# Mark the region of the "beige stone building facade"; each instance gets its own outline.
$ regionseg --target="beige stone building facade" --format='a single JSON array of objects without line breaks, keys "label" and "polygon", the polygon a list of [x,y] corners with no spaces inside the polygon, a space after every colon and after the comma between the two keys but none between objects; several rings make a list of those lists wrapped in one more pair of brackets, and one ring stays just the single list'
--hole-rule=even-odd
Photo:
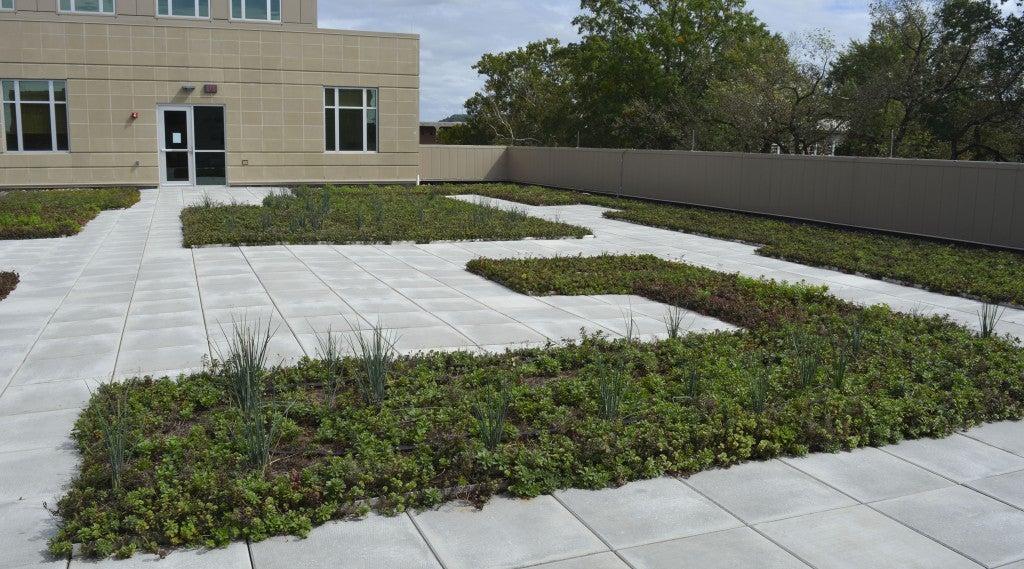
[{"label": "beige stone building facade", "polygon": [[309,182],[415,182],[418,166],[419,38],[414,35],[318,29],[316,0],[0,0],[0,81],[3,112],[0,116],[0,187],[204,184],[246,185]]}]

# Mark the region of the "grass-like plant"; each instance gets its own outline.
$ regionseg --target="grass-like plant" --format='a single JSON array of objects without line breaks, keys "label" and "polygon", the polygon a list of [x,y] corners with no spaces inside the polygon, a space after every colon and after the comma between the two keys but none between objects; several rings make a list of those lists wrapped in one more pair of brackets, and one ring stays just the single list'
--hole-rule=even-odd
[{"label": "grass-like plant", "polygon": [[846,382],[847,369],[850,361],[850,351],[845,345],[840,344],[835,347],[830,376],[832,381],[832,385],[835,389],[840,390],[845,386]]},{"label": "grass-like plant", "polygon": [[849,344],[851,357],[857,357],[861,352],[865,338],[866,328],[864,313],[861,312],[851,318],[849,326]]},{"label": "grass-like plant", "polygon": [[493,451],[500,445],[504,432],[508,414],[508,410],[512,399],[510,386],[505,382],[500,387],[494,388],[487,386],[481,389],[474,405],[474,411],[477,421],[481,440],[488,450]]},{"label": "grass-like plant", "polygon": [[752,410],[758,414],[763,413],[766,407],[768,396],[769,379],[771,371],[770,368],[763,364],[758,357],[752,356],[748,358],[746,368],[749,378],[749,386]]},{"label": "grass-like plant", "polygon": [[274,333],[269,323],[265,326],[258,320],[251,325],[244,320],[233,322],[230,333],[222,330],[227,351],[219,356],[223,364],[223,378],[229,398],[240,414],[237,437],[243,447],[246,464],[256,472],[264,473],[269,462],[270,453],[284,414],[268,418],[271,409],[265,400],[265,393],[267,372],[266,368],[269,345]]},{"label": "grass-like plant", "polygon": [[330,407],[334,407],[338,393],[342,384],[342,364],[344,356],[341,346],[341,338],[329,328],[324,334],[316,333],[317,347],[317,357],[323,362],[325,370],[324,388],[326,404]]},{"label": "grass-like plant", "polygon": [[790,339],[791,346],[795,356],[797,374],[800,386],[805,389],[811,387],[815,382],[821,362],[817,337],[804,330],[792,332]]},{"label": "grass-like plant", "polygon": [[389,371],[395,358],[394,349],[397,338],[393,331],[387,330],[378,322],[372,329],[369,339],[359,330],[354,334],[356,341],[351,345],[360,364],[361,372],[356,375],[357,383],[366,403],[372,405],[380,405],[384,401]]},{"label": "grass-like plant", "polygon": [[691,365],[687,369],[684,374],[685,387],[684,388],[686,396],[692,400],[700,395],[701,387],[701,373],[699,368],[695,365]]},{"label": "grass-like plant", "polygon": [[127,397],[127,392],[124,386],[116,386],[108,383],[98,394],[93,394],[93,402],[88,409],[99,430],[110,474],[111,487],[116,491],[120,488],[123,475],[131,453],[129,438],[132,427],[129,420]]},{"label": "grass-like plant", "polygon": [[985,338],[991,337],[995,332],[997,326],[1005,311],[1006,308],[994,303],[984,302],[979,312],[980,337]]},{"label": "grass-like plant", "polygon": [[668,337],[672,339],[680,339],[683,328],[683,322],[685,311],[680,307],[676,305],[669,305],[664,316],[664,320]]},{"label": "grass-like plant", "polygon": [[615,363],[609,362],[607,357],[599,350],[594,351],[593,364],[598,393],[599,408],[602,418],[606,421],[614,421],[620,418],[620,410],[626,391],[626,375],[621,358],[623,354],[619,354],[619,359]]}]

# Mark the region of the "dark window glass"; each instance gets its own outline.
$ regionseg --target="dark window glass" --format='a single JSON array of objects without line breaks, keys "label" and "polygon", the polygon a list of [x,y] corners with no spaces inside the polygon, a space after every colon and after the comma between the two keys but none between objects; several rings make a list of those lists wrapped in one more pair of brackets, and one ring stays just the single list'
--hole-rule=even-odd
[{"label": "dark window glass", "polygon": [[327,151],[337,151],[338,149],[336,143],[335,133],[336,121],[336,113],[335,109],[331,108],[326,110],[325,117],[325,123],[326,143],[325,147]]},{"label": "dark window glass", "polygon": [[225,150],[225,132],[224,109],[220,107],[210,107],[198,106],[193,108],[194,118],[195,142],[197,150]]},{"label": "dark window glass", "polygon": [[56,104],[54,108],[55,112],[56,139],[57,145],[57,150],[62,151],[69,151],[68,121],[66,105],[62,104]]},{"label": "dark window glass", "polygon": [[53,151],[53,144],[51,127],[50,106],[46,104],[21,104],[21,119],[23,150],[28,151]]},{"label": "dark window glass", "polygon": [[53,81],[54,101],[61,102],[66,102],[66,81]]},{"label": "dark window glass", "polygon": [[221,152],[197,152],[195,155],[196,167],[196,185],[222,185],[226,184],[226,173],[225,154]]},{"label": "dark window glass", "polygon": [[158,15],[168,15],[169,11],[168,4],[169,0],[158,0]]},{"label": "dark window glass", "polygon": [[376,110],[368,109],[367,112],[366,139],[366,151],[377,151],[377,114]]},{"label": "dark window glass", "polygon": [[268,20],[267,5],[267,0],[244,0],[245,4],[244,19],[263,20]]},{"label": "dark window glass", "polygon": [[164,110],[165,149],[188,149],[187,111],[180,111]]},{"label": "dark window glass", "polygon": [[10,80],[2,81],[2,97],[5,102],[13,102],[15,99],[15,82]]},{"label": "dark window glass", "polygon": [[199,0],[199,16],[204,18],[209,17],[209,0]]},{"label": "dark window glass", "polygon": [[339,150],[344,151],[364,151],[363,138],[363,111],[360,109],[343,109],[339,111]]},{"label": "dark window glass", "polygon": [[242,9],[242,0],[232,0],[232,18],[243,18]]},{"label": "dark window glass", "polygon": [[22,102],[29,101],[50,101],[50,96],[49,81],[29,81],[23,80],[19,82],[20,98]]},{"label": "dark window glass", "polygon": [[359,89],[339,89],[339,105],[345,107],[362,107],[363,103],[363,90]]},{"label": "dark window glass", "polygon": [[271,0],[271,10],[270,19],[274,21],[280,21],[281,18],[280,13],[280,0]]},{"label": "dark window glass", "polygon": [[3,104],[3,118],[5,131],[6,147],[8,151],[16,151],[20,150],[20,146],[18,142],[17,131],[17,121],[16,108],[13,103]]},{"label": "dark window glass", "polygon": [[325,105],[329,106],[333,106],[335,103],[335,94],[336,90],[329,88],[325,90]]},{"label": "dark window glass", "polygon": [[196,5],[194,0],[172,0],[172,15],[177,16],[196,16]]},{"label": "dark window glass", "polygon": [[187,152],[165,152],[165,159],[166,173],[168,182],[185,182],[189,181],[189,157]]}]

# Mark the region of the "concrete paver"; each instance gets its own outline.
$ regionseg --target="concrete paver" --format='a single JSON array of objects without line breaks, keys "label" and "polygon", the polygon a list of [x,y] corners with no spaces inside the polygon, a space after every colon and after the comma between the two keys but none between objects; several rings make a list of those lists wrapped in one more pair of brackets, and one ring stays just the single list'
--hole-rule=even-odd
[{"label": "concrete paver", "polygon": [[435,511],[418,514],[413,519],[440,560],[448,569],[513,568],[578,557],[609,550],[604,544],[557,501],[550,496],[541,496],[529,501],[495,497],[480,511],[471,506],[447,503]]},{"label": "concrete paver", "polygon": [[855,501],[812,477],[777,460],[764,462],[754,462],[737,465],[725,470],[710,470],[694,474],[685,482],[749,525],[854,505]]},{"label": "concrete paver", "polygon": [[908,526],[989,567],[996,567],[1024,559],[1024,512],[962,486],[956,486],[875,503],[872,507]]},{"label": "concrete paver", "polygon": [[856,506],[758,525],[757,530],[813,566],[821,568],[852,569],[871,567],[897,567],[909,569],[978,568],[978,564],[865,506]]},{"label": "concrete paver", "polygon": [[[464,263],[472,258],[647,253],[728,272],[825,285],[841,299],[945,315],[976,329],[979,302],[759,256],[751,246],[603,219],[604,209],[590,206],[522,207],[528,214],[590,227],[595,236],[588,239],[416,244],[181,248],[180,209],[208,192],[217,200],[257,204],[270,190],[263,188],[143,190],[141,203],[128,210],[103,212],[74,238],[0,242],[0,265],[19,271],[21,284],[0,308],[0,569],[68,565],[43,553],[56,525],[40,504],[60,491],[76,456],[67,433],[97,383],[128,375],[192,371],[221,346],[234,321],[259,319],[276,330],[272,343],[273,363],[316,354],[317,336],[331,329],[344,340],[378,322],[393,328],[403,353],[423,349],[467,349],[493,352],[579,336],[580,329],[615,336],[628,332],[630,317],[644,340],[664,336],[666,306],[635,296],[527,297],[464,271]],[[312,565],[319,559],[355,561],[350,566],[474,567],[643,568],[679,567],[681,559],[694,566],[831,567],[928,564],[958,568],[970,558],[988,565],[1024,565],[1021,477],[1024,467],[1024,424],[1007,422],[987,425],[944,440],[754,464],[699,474],[683,481],[665,478],[597,492],[567,491],[529,501],[496,498],[480,512],[456,503],[418,515],[331,524],[314,530],[308,540],[281,538],[209,552],[175,551],[165,560],[142,554],[129,561],[91,563],[75,558],[70,566],[253,567]],[[691,330],[733,329],[720,321],[685,312],[682,323]],[[1024,335],[1024,310],[1007,310],[997,331]],[[499,200],[465,197],[470,200],[510,205]]]},{"label": "concrete paver", "polygon": [[[558,491],[554,496],[584,523],[614,549],[619,549],[739,527],[744,524],[707,499],[680,482],[669,477],[631,483],[620,488],[595,491],[579,490]],[[627,524],[621,523],[624,518],[632,521]]]},{"label": "concrete paver", "polygon": [[743,567],[754,567],[766,569],[807,569],[807,565],[780,547],[748,527],[710,533],[623,550],[619,552],[635,569],[666,569],[682,567],[708,569],[731,569]]}]

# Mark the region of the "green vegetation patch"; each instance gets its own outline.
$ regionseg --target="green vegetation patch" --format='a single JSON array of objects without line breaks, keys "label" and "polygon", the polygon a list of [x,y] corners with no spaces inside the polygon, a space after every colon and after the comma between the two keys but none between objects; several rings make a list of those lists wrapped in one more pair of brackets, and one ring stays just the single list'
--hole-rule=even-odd
[{"label": "green vegetation patch", "polygon": [[256,371],[268,338],[257,333],[236,334],[236,350],[206,372],[174,380],[141,379],[98,389],[72,434],[83,456],[81,471],[57,506],[63,525],[49,546],[55,554],[66,554],[78,542],[85,554],[102,556],[177,546],[222,546],[235,539],[259,540],[275,534],[306,534],[313,525],[373,508],[388,513],[434,505],[454,497],[483,502],[496,491],[527,497],[566,487],[600,488],[667,474],[685,474],[747,460],[890,443],[906,438],[942,435],[979,422],[1024,417],[1024,353],[1006,338],[982,338],[943,319],[897,314],[883,307],[860,309],[829,296],[823,288],[747,279],[667,262],[646,256],[472,262],[471,269],[524,291],[578,294],[634,292],[696,308],[749,328],[734,333],[691,334],[651,344],[586,336],[579,343],[491,356],[435,353],[397,360],[386,355],[389,339],[381,333],[352,346],[361,358],[341,357],[330,338],[321,338],[321,358],[266,372]]},{"label": "green vegetation patch", "polygon": [[1024,306],[1024,254],[977,246],[959,245],[865,231],[832,228],[819,225],[702,208],[653,203],[530,186],[526,187],[490,185],[474,189],[475,193],[537,205],[587,204],[618,209],[614,212],[606,212],[605,217],[658,227],[762,245],[756,250],[761,255],[921,286],[936,292]]},{"label": "green vegetation patch", "polygon": [[0,272],[0,300],[5,299],[16,287],[19,282],[19,275],[14,272]]},{"label": "green vegetation patch", "polygon": [[130,208],[140,200],[139,190],[132,188],[107,188],[103,189],[62,190],[23,190],[0,192],[0,239],[28,239],[58,237],[75,235],[102,210]]},{"label": "green vegetation patch", "polygon": [[396,241],[412,241],[420,243],[442,240],[516,240],[526,238],[548,238],[581,237],[591,234],[587,229],[528,216],[522,208],[501,208],[445,198],[456,188],[420,188],[390,187],[376,188],[334,187],[329,185],[322,188],[300,187],[285,193],[267,196],[261,205],[220,205],[206,203],[184,209],[182,215],[185,247],[215,244],[252,245],[287,243],[299,244],[318,243],[388,243]]}]

